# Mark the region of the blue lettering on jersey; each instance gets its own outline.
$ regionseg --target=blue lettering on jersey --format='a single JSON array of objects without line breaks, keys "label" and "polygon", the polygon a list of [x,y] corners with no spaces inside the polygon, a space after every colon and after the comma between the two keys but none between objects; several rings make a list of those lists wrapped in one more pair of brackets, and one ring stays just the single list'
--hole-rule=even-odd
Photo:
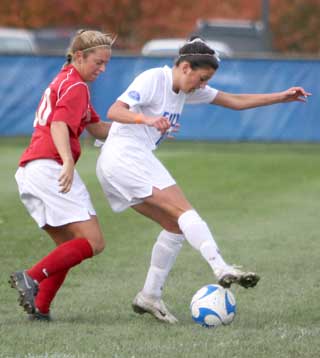
[{"label": "blue lettering on jersey", "polygon": [[133,90],[129,92],[128,91],[128,96],[132,99],[138,102],[139,100],[140,102],[140,96],[139,92]]},{"label": "blue lettering on jersey", "polygon": [[174,113],[164,112],[163,115],[163,117],[167,117],[169,120],[171,124],[171,127],[174,127],[178,122],[180,117],[180,113]]},{"label": "blue lettering on jersey", "polygon": [[176,127],[175,126],[178,122],[180,118],[180,113],[172,113],[165,111],[162,116],[168,118],[171,125],[169,129],[168,129],[166,133],[162,134],[161,136],[156,143],[156,146],[158,146],[166,137],[170,132],[172,127]]}]

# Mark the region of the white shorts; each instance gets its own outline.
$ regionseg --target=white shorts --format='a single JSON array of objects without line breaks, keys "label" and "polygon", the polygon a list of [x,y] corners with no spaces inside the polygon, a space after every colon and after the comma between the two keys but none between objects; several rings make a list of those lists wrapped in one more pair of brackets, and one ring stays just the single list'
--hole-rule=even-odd
[{"label": "white shorts", "polygon": [[97,176],[108,201],[113,211],[118,212],[122,211],[133,205],[143,202],[143,199],[151,195],[153,187],[157,188],[161,190],[165,188],[176,184],[174,179],[158,159],[154,155],[150,150],[127,138],[122,137],[117,139],[107,140],[102,149],[97,162]]},{"label": "white shorts", "polygon": [[23,203],[32,217],[41,228],[47,224],[54,227],[61,226],[70,223],[81,221],[89,220],[91,216],[96,214],[91,201],[90,196],[84,184],[76,170],[74,172],[73,183],[71,189],[68,193],[59,193],[60,188],[58,181],[62,166],[53,160],[47,159],[40,159],[29,162],[25,167],[19,167],[15,175],[19,190],[20,197]]}]

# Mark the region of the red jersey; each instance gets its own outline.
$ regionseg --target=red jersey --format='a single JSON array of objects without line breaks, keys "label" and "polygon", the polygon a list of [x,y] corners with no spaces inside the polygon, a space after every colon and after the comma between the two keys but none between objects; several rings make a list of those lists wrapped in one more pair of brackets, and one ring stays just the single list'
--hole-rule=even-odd
[{"label": "red jersey", "polygon": [[69,130],[70,146],[75,163],[78,160],[81,153],[81,148],[79,138],[87,124],[99,122],[99,117],[93,108],[90,102],[90,95],[88,86],[82,79],[80,75],[73,65],[68,65],[61,70],[45,91],[42,97],[36,112],[34,123],[35,130],[32,136],[30,144],[20,159],[19,165],[23,166],[28,162],[37,159],[53,159],[62,164],[62,160],[54,144],[50,131],[50,126],[53,121],[64,121],[67,125]]}]

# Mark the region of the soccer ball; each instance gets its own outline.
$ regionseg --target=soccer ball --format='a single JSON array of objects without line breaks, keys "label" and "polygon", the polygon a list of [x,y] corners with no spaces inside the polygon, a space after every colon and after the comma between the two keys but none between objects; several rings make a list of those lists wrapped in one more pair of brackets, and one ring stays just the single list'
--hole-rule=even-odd
[{"label": "soccer ball", "polygon": [[203,287],[196,292],[192,298],[190,308],[193,320],[200,325],[207,328],[213,328],[222,325],[228,325],[233,321],[236,313],[236,303],[235,298],[231,291],[219,285],[211,284]]}]

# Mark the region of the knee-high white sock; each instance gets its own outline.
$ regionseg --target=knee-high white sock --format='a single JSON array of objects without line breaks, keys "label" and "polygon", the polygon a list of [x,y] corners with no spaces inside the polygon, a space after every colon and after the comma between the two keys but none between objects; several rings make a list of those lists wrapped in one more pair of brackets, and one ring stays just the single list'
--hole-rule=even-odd
[{"label": "knee-high white sock", "polygon": [[201,218],[195,210],[188,210],[179,217],[178,222],[180,229],[183,233],[186,239],[195,249],[199,251],[208,263],[215,273],[220,270],[227,265],[223,259],[221,255],[217,245],[210,230],[205,222]]},{"label": "knee-high white sock", "polygon": [[177,256],[181,249],[184,238],[183,234],[176,234],[163,230],[159,235],[156,242],[153,247],[150,266],[148,272],[144,286],[143,291],[146,295],[158,298],[162,297],[162,291],[167,277],[175,261]]}]

